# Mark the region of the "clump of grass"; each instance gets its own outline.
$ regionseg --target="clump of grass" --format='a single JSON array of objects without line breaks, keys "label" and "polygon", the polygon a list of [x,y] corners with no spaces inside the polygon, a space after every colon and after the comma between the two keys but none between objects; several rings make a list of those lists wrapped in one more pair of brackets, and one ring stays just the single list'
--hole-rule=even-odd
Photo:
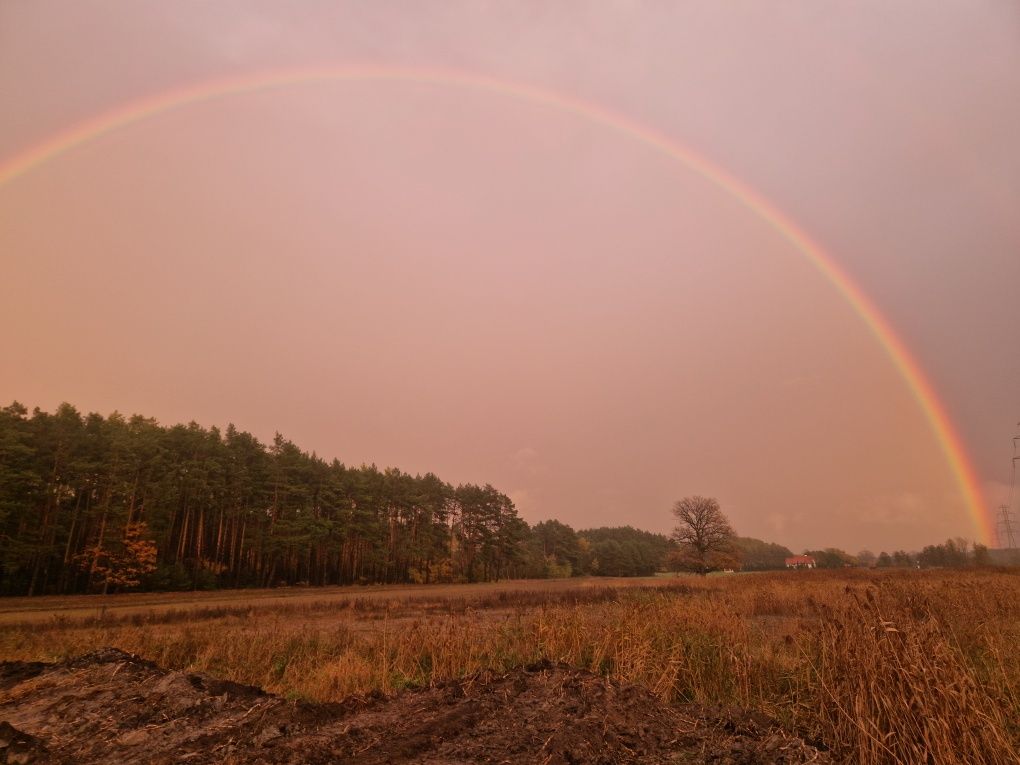
[{"label": "clump of grass", "polygon": [[811,705],[801,709],[801,717],[813,723],[831,747],[853,761],[872,763],[925,763],[964,762],[976,765],[1020,762],[1020,754],[1011,738],[1005,709],[979,681],[949,629],[931,610],[913,602],[908,610],[880,600],[880,590],[869,590],[863,598],[850,591],[847,598],[823,610],[817,628],[810,632],[805,652],[808,669],[804,691]]}]

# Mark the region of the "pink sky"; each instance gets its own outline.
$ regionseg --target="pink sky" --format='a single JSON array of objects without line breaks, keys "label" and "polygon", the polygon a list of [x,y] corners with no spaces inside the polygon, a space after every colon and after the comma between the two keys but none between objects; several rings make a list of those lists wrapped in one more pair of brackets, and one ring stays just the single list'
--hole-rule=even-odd
[{"label": "pink sky", "polygon": [[[667,531],[671,502],[692,492],[718,496],[739,531],[794,547],[911,548],[976,531],[920,408],[858,316],[798,252],[729,196],[645,146],[577,116],[501,94],[423,83],[312,83],[192,105],[100,137],[0,187],[0,315],[4,328],[0,397],[50,409],[65,399],[87,410],[141,412],[167,422],[235,423],[267,440],[276,430],[322,456],[435,472],[450,481],[490,482],[510,494],[527,521],[555,517],[577,527],[626,524]],[[1020,414],[1019,302],[1020,44],[1016,9],[882,5],[790,3],[780,12],[751,4],[307,4],[299,17],[282,4],[34,3],[0,5],[0,91],[6,94],[0,157],[9,157],[74,124],[134,99],[223,76],[296,67],[353,64],[441,67],[532,84],[583,98],[656,128],[759,190],[821,243],[879,305],[925,368],[961,433],[994,502],[1008,477],[1009,441]]]}]

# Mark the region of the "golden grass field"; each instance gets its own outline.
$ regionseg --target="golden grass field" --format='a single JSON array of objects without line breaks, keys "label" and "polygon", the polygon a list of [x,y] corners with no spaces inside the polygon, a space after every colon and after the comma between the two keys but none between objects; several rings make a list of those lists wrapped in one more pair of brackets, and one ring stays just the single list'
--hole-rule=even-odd
[{"label": "golden grass field", "polygon": [[881,573],[851,570],[629,580],[584,579],[445,586],[346,588],[0,600],[0,655],[8,659],[55,660],[111,645],[143,656],[169,668],[204,672],[290,696],[324,701],[375,690],[388,692],[489,669],[501,670],[547,658],[648,687],[665,702],[736,706],[763,711],[806,738],[822,742],[844,761],[858,763],[1014,763],[1020,761],[1020,576],[1008,571],[894,571]]}]

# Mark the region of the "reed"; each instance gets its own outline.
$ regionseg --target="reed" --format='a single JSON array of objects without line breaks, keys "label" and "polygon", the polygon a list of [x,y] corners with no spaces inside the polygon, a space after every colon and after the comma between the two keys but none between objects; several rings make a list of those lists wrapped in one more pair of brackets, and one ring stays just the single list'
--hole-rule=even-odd
[{"label": "reed", "polygon": [[802,735],[825,744],[840,758],[864,765],[895,763],[1016,763],[1020,752],[1020,666],[1013,649],[1020,637],[1020,577],[994,572],[847,572],[738,576],[668,582],[661,586],[518,591],[476,598],[403,599],[359,604],[307,603],[161,615],[110,622],[54,622],[45,629],[27,625],[0,628],[0,653],[9,658],[54,660],[113,645],[171,668],[205,672],[293,697],[327,701],[372,691],[390,692],[486,670],[500,671],[542,659],[562,661],[651,689],[666,703],[739,706],[763,711]]}]

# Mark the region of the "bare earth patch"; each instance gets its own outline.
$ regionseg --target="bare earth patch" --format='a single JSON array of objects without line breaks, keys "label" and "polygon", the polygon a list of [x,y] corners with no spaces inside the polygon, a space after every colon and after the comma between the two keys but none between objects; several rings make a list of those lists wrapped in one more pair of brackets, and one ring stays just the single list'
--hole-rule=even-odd
[{"label": "bare earth patch", "polygon": [[428,763],[438,765],[465,763],[718,763],[770,765],[831,762],[827,754],[782,731],[764,716],[736,711],[714,711],[665,705],[644,688],[615,682],[563,665],[544,663],[502,674],[487,673],[387,696],[375,693],[328,705],[287,700],[250,687],[195,674],[166,671],[139,657],[107,648],[63,663],[5,662],[0,669],[0,762],[107,763],[365,763]]}]

